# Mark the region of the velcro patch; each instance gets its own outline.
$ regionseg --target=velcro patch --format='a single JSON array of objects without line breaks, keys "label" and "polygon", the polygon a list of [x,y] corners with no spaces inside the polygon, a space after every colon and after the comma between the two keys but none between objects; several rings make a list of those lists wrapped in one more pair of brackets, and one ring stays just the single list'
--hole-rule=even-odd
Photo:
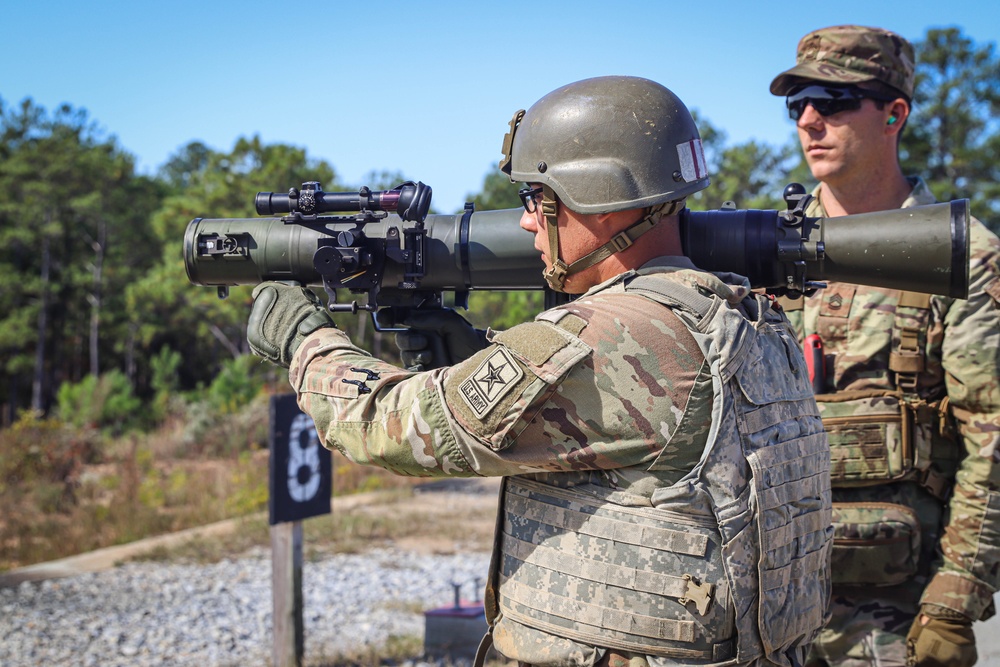
[{"label": "velcro patch", "polygon": [[497,347],[459,387],[459,393],[464,401],[478,418],[482,418],[498,405],[502,398],[510,392],[524,375],[524,371],[505,347]]},{"label": "velcro patch", "polygon": [[565,347],[568,343],[566,336],[550,325],[539,322],[529,322],[509,330],[500,332],[495,337],[495,341],[512,349],[516,354],[521,356],[535,366],[542,366],[557,352]]}]

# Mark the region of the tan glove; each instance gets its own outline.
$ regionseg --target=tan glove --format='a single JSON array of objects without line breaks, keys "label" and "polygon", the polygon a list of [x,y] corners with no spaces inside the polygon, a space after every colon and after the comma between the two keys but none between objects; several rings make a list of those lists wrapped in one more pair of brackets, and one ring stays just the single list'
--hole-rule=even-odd
[{"label": "tan glove", "polygon": [[252,294],[254,300],[248,324],[247,336],[251,352],[287,369],[296,349],[308,335],[319,328],[335,326],[330,316],[316,295],[306,288],[274,282],[266,282],[257,286]]},{"label": "tan glove", "polygon": [[976,663],[978,657],[972,625],[972,621],[960,614],[930,605],[924,605],[913,623],[907,637],[907,666],[912,667],[970,667]]}]

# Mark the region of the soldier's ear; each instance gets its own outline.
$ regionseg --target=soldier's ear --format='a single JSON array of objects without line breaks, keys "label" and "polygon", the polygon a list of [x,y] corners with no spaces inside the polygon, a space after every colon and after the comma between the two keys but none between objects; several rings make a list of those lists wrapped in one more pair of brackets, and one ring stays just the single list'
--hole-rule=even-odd
[{"label": "soldier's ear", "polygon": [[904,124],[908,117],[910,110],[909,106],[904,99],[898,98],[891,103],[888,110],[889,114],[886,123],[887,127],[894,133],[898,131]]}]

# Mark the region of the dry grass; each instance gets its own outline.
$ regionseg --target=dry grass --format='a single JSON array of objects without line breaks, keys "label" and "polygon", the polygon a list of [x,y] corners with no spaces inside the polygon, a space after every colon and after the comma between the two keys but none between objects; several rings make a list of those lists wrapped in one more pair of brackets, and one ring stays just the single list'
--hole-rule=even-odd
[{"label": "dry grass", "polygon": [[[268,451],[255,434],[260,431],[259,405],[216,425],[210,442],[203,438],[196,447],[190,441],[188,427],[174,419],[155,432],[108,440],[98,432],[76,432],[55,421],[28,417],[0,433],[0,494],[5,504],[0,516],[0,571],[11,569],[223,520],[244,517],[223,544],[191,544],[183,557],[209,561],[269,542],[266,518],[258,517],[267,507]],[[316,556],[332,551],[353,552],[393,540],[418,541],[422,533],[434,535],[434,549],[451,549],[466,542],[470,532],[452,522],[419,515],[411,488],[427,481],[396,476],[382,469],[355,466],[335,452],[333,459],[335,498],[346,498],[361,493],[382,492],[356,513],[343,511],[306,522],[309,550]],[[406,498],[401,510],[381,512],[376,507]],[[228,442],[219,435],[229,433]]]},{"label": "dry grass", "polygon": [[[303,522],[304,559],[308,562],[320,560],[334,553],[360,553],[378,547],[438,554],[488,551],[491,547],[496,514],[496,495],[492,493],[493,481],[468,482],[488,488],[474,493],[421,491],[420,487],[372,492],[334,499],[333,510],[330,514],[308,519]],[[180,562],[208,563],[240,556],[252,549],[270,549],[270,533],[266,513],[258,513],[233,522],[230,530],[208,537],[194,537],[169,548],[159,547],[135,559]]]}]

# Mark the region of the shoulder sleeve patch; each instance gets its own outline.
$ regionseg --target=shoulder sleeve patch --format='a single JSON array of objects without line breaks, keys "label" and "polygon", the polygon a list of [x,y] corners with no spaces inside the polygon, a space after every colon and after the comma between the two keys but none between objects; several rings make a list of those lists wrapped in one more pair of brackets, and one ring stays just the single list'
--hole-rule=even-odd
[{"label": "shoulder sleeve patch", "polygon": [[554,325],[542,322],[529,322],[497,334],[492,345],[459,364],[446,369],[443,380],[444,398],[451,413],[461,428],[497,452],[510,445],[569,372],[592,352],[590,346]]},{"label": "shoulder sleeve patch", "polygon": [[481,419],[499,404],[501,400],[514,388],[525,375],[523,370],[507,349],[499,346],[459,385],[459,395],[477,418]]}]

